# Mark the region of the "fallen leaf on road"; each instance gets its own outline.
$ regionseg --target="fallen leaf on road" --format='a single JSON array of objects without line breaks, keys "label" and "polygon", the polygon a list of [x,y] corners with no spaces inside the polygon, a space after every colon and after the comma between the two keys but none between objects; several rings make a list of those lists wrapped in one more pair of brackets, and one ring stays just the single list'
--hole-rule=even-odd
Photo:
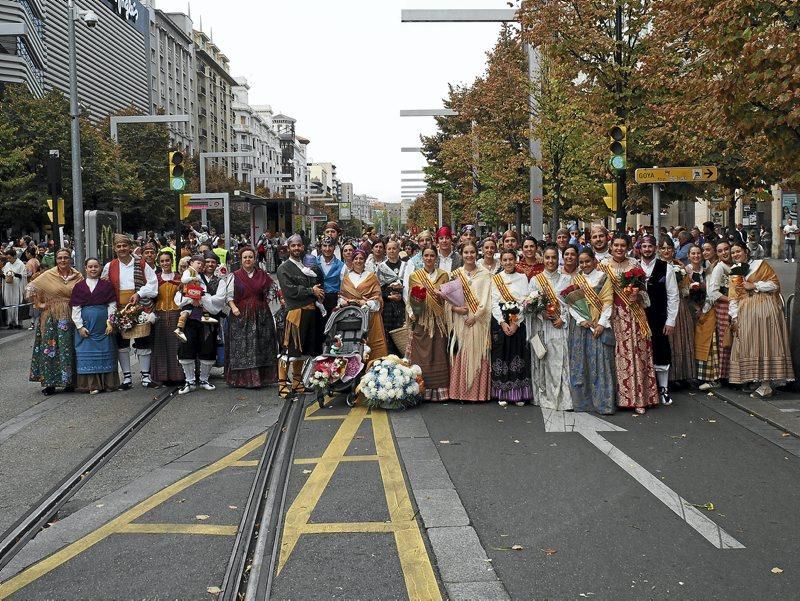
[{"label": "fallen leaf on road", "polygon": [[104,506],[104,504],[100,503],[102,504],[97,504],[96,507],[99,508],[105,507]]},{"label": "fallen leaf on road", "polygon": [[301,472],[304,474],[308,474],[312,473],[312,470],[306,469],[305,469]]},{"label": "fallen leaf on road", "polygon": [[704,509],[708,511],[712,511],[716,508],[712,502],[708,502],[704,504],[698,504],[688,503],[687,501],[687,505],[698,508],[699,509]]},{"label": "fallen leaf on road", "polygon": [[517,551],[525,549],[522,546],[518,544],[514,544],[516,545],[512,545],[511,549]]},{"label": "fallen leaf on road", "polygon": [[557,552],[557,550],[553,548],[547,548],[541,550],[546,554],[544,555],[550,556],[555,555]]},{"label": "fallen leaf on road", "polygon": [[517,443],[517,445],[520,441],[516,439],[515,438],[514,443]]},{"label": "fallen leaf on road", "polygon": [[509,546],[503,547],[492,547],[493,550],[500,551],[520,551],[524,549],[525,548],[520,545],[516,544],[515,545],[508,547]]},{"label": "fallen leaf on road", "polygon": [[450,444],[450,441],[448,440],[440,440],[439,443],[442,444]]},{"label": "fallen leaf on road", "polygon": [[783,573],[783,570],[781,568],[777,567],[773,567],[770,571],[774,574],[779,574]]},{"label": "fallen leaf on road", "polygon": [[220,587],[214,586],[209,586],[211,587],[207,587],[207,592],[211,594],[219,594],[223,591]]},{"label": "fallen leaf on road", "polygon": [[788,437],[792,435],[788,432],[783,432],[782,434],[781,432],[781,437]]},{"label": "fallen leaf on road", "polygon": [[211,516],[204,514],[199,514],[201,515],[196,515],[196,519],[199,520],[206,520]]},{"label": "fallen leaf on road", "polygon": [[233,505],[229,505],[228,507],[233,510],[238,509],[238,506]]}]

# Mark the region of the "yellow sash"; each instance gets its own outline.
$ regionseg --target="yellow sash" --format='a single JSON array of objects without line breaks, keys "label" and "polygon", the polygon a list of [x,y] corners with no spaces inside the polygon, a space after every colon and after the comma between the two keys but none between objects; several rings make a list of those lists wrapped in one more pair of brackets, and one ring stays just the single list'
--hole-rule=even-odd
[{"label": "yellow sash", "polygon": [[603,306],[601,299],[584,275],[580,273],[574,277],[574,283],[578,285],[585,295],[586,299],[592,306],[596,310],[598,314],[602,314]]},{"label": "yellow sash", "polygon": [[417,276],[427,291],[426,301],[429,299],[435,303],[437,307],[442,307],[444,301],[439,298],[437,289],[436,289],[431,281],[427,272],[423,268],[416,271],[419,272],[423,272]]},{"label": "yellow sash", "polygon": [[502,278],[502,274],[495,274],[492,279],[497,287],[500,294],[506,302],[516,302],[516,299],[509,289],[505,283]]},{"label": "yellow sash", "polygon": [[611,266],[600,264],[600,268],[605,272],[610,279],[614,293],[631,312],[639,326],[641,335],[646,338],[651,338],[651,332],[644,309],[638,301],[634,302],[623,289],[619,277]]},{"label": "yellow sash", "polygon": [[537,282],[544,293],[549,299],[549,303],[557,307],[559,306],[559,299],[551,283],[544,272],[543,272],[534,276]]},{"label": "yellow sash", "polygon": [[466,303],[472,314],[478,313],[479,304],[471,288],[467,277],[462,268],[458,268],[456,273],[462,285]]}]

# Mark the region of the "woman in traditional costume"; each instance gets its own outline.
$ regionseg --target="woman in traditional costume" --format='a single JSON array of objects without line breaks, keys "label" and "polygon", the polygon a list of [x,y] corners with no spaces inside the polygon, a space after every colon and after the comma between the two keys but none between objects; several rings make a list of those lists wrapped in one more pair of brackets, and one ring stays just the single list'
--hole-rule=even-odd
[{"label": "woman in traditional costume", "polygon": [[486,238],[483,242],[481,247],[482,251],[482,258],[479,263],[481,267],[488,271],[492,275],[493,275],[503,270],[499,260],[494,257],[497,251],[497,242],[492,238]]},{"label": "woman in traditional costume", "polygon": [[269,305],[277,293],[277,287],[269,275],[255,265],[255,251],[249,246],[240,251],[241,268],[235,271],[228,281],[226,292],[226,299],[231,311],[226,321],[225,378],[229,386],[243,388],[259,388],[276,382],[278,346],[274,320]]},{"label": "woman in traditional costume", "polygon": [[[559,254],[556,245],[546,246],[544,253],[544,271],[530,280],[529,292],[537,292],[547,300],[548,310],[529,317],[531,341],[536,335],[547,351],[541,359],[534,351],[532,358],[533,403],[544,408],[563,411],[573,409],[572,398],[570,393],[568,338],[569,333],[567,308],[561,299],[561,292],[571,284],[571,277],[559,274]],[[531,357],[531,351],[526,349],[527,356]]]},{"label": "woman in traditional costume", "polygon": [[516,272],[525,274],[528,280],[543,271],[544,267],[543,263],[537,259],[537,242],[535,238],[529,236],[524,239],[522,246],[522,255],[517,264]]},{"label": "woman in traditional costume", "polygon": [[343,275],[347,273],[352,268],[353,260],[353,254],[356,247],[354,241],[348,241],[342,245],[342,260],[345,264],[341,271]]},{"label": "woman in traditional costume", "polygon": [[383,304],[380,284],[377,275],[373,272],[365,270],[366,254],[361,248],[354,251],[352,269],[343,277],[339,297],[340,306],[354,305],[367,307],[370,313],[367,338],[367,344],[370,348],[370,360],[380,359],[388,354],[388,350],[381,311]]},{"label": "woman in traditional costume", "polygon": [[371,251],[365,263],[365,269],[369,272],[375,272],[378,266],[386,260],[386,246],[384,240],[378,239],[373,243]]},{"label": "woman in traditional costume", "polygon": [[735,242],[731,251],[733,261],[747,268],[747,275],[730,275],[730,297],[729,310],[733,335],[730,363],[730,384],[752,383],[760,385],[751,396],[755,398],[767,398],[774,394],[773,387],[794,380],[794,376],[788,339],[788,334],[780,299],[780,282],[774,270],[765,260],[757,259],[749,262],[747,243]]},{"label": "woman in traditional costume", "polygon": [[429,401],[445,401],[449,399],[449,384],[450,374],[448,356],[448,343],[449,321],[444,300],[439,297],[439,287],[450,279],[446,271],[436,268],[437,251],[429,246],[422,251],[423,267],[414,271],[409,277],[406,310],[412,330],[407,357],[411,363],[420,366],[424,380],[425,391],[424,398]]},{"label": "woman in traditional costume", "polygon": [[581,252],[578,259],[580,272],[576,274],[572,281],[584,294],[589,313],[589,320],[574,307],[569,308],[570,321],[568,342],[570,371],[569,376],[574,411],[593,411],[603,415],[613,414],[615,410],[615,341],[611,327],[611,318],[613,307],[613,288],[607,273],[598,270],[594,252],[588,245]]},{"label": "woman in traditional costume", "polygon": [[405,322],[405,303],[403,299],[403,291],[406,271],[410,266],[399,257],[400,249],[399,242],[393,240],[386,243],[387,260],[378,265],[376,272],[380,285],[383,302],[382,316],[385,339],[387,343],[389,353],[402,356],[405,350],[397,347],[389,333],[393,330],[400,328]]},{"label": "woman in traditional costume", "polygon": [[611,321],[615,339],[615,361],[617,389],[617,406],[623,408],[632,408],[639,414],[644,414],[647,407],[658,406],[659,397],[653,361],[651,334],[644,308],[647,296],[643,289],[626,289],[621,280],[622,275],[639,266],[635,259],[627,257],[630,242],[625,234],[615,234],[611,243],[611,256],[601,263],[601,267],[608,276],[614,291],[614,304]]},{"label": "woman in traditional costume", "polygon": [[715,248],[718,260],[706,282],[706,299],[703,313],[713,310],[715,314],[715,333],[717,345],[716,370],[711,368],[711,363],[715,359],[708,357],[709,371],[701,370],[700,379],[706,380],[699,386],[700,390],[710,390],[719,387],[721,379],[727,379],[729,375],[732,338],[728,330],[730,325],[729,304],[729,276],[731,267],[730,252],[730,243],[726,241],[719,241]]},{"label": "woman in traditional costume", "polygon": [[564,250],[562,254],[563,263],[558,270],[561,275],[567,278],[571,281],[579,272],[578,264],[579,250],[577,246],[573,245],[568,245]]},{"label": "woman in traditional costume", "polygon": [[695,344],[694,337],[695,319],[689,304],[689,286],[691,282],[691,278],[687,270],[680,261],[675,259],[675,247],[670,238],[665,238],[659,245],[660,258],[668,264],[674,271],[679,292],[679,304],[674,329],[668,336],[671,350],[671,359],[669,375],[669,381],[685,387],[697,377],[694,348]]},{"label": "woman in traditional costume", "polygon": [[701,265],[696,265],[692,259],[692,253],[690,249],[690,263],[688,267],[692,281],[690,285],[690,301],[695,307],[696,322],[694,335],[695,339],[695,354],[697,377],[700,389],[706,389],[718,382],[720,376],[719,359],[720,340],[718,339],[716,313],[713,304],[707,302],[707,288],[710,277],[718,261],[714,244],[706,241],[702,246]]},{"label": "woman in traditional costume", "polygon": [[460,281],[464,296],[464,305],[451,306],[452,331],[449,348],[451,361],[450,378],[450,397],[463,401],[487,401],[490,397],[491,367],[490,361],[491,357],[490,324],[492,315],[491,274],[477,262],[477,246],[469,240],[462,245],[461,250],[463,265],[451,274],[452,279]]},{"label": "woman in traditional costume", "polygon": [[27,287],[28,295],[32,302],[40,311],[35,336],[30,373],[30,381],[41,382],[43,395],[53,394],[56,387],[62,387],[68,390],[74,388],[76,382],[74,348],[74,331],[71,316],[70,300],[74,286],[83,279],[82,275],[70,266],[72,253],[66,249],[60,249],[56,254],[56,266],[42,273]]},{"label": "woman in traditional costume", "polygon": [[171,253],[164,251],[159,253],[156,262],[160,270],[157,274],[158,284],[158,295],[155,300],[154,309],[157,318],[153,328],[153,349],[151,365],[151,376],[154,381],[164,383],[178,383],[183,381],[185,375],[178,357],[178,351],[180,344],[180,339],[174,334],[180,315],[181,309],[175,302],[175,294],[178,290],[180,283],[180,278],[172,271],[172,257]]},{"label": "woman in traditional costume", "polygon": [[77,377],[76,390],[93,394],[119,389],[120,381],[117,366],[117,345],[109,319],[116,309],[116,292],[110,282],[99,279],[103,267],[97,258],[88,258],[85,262],[86,279],[76,283],[70,296],[71,316],[78,335],[74,336],[74,342]]},{"label": "woman in traditional costume", "polygon": [[499,259],[504,270],[492,277],[491,365],[492,371],[491,398],[497,401],[500,406],[506,406],[510,401],[521,407],[532,400],[530,357],[530,351],[528,346],[527,329],[522,313],[523,302],[528,292],[528,282],[526,274],[516,272],[517,256],[514,250],[507,249],[501,252]]}]

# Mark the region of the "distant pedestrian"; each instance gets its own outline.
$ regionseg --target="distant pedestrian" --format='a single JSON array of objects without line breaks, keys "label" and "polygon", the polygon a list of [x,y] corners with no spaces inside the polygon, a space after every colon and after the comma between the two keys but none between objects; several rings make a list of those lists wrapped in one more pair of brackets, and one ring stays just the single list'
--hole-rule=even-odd
[{"label": "distant pedestrian", "polygon": [[788,218],[787,223],[783,228],[784,238],[784,262],[790,261],[795,262],[796,239],[798,228],[793,222],[792,218]]},{"label": "distant pedestrian", "polygon": [[19,305],[23,303],[25,290],[28,278],[25,265],[18,257],[15,249],[10,248],[5,251],[6,262],[2,269],[3,279],[2,287],[4,304],[6,308],[6,317],[8,325],[8,329],[21,329]]}]

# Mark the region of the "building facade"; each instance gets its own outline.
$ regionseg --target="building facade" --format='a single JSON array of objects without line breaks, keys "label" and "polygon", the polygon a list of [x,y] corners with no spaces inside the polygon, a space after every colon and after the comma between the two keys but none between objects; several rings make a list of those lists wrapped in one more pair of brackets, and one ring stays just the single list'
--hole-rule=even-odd
[{"label": "building facade", "polygon": [[253,158],[238,158],[234,165],[234,175],[240,182],[248,182],[254,177],[257,185],[262,185],[277,192],[282,191],[280,175],[282,167],[280,141],[273,124],[272,108],[266,105],[254,106],[249,105],[249,84],[245,78],[237,78],[238,85],[233,88],[234,99],[232,104],[233,122],[233,150],[240,152],[253,152]]},{"label": "building facade", "polygon": [[171,145],[194,153],[197,124],[196,99],[196,71],[192,19],[183,13],[168,13],[151,8],[149,27],[150,45],[149,68],[149,105],[151,114],[162,112],[168,114],[186,114],[190,116],[190,123],[166,123]]},{"label": "building facade", "polygon": [[[233,144],[232,109],[233,95],[232,88],[238,84],[230,73],[229,60],[214,43],[208,35],[201,31],[193,30],[196,62],[197,130],[196,148],[199,153],[208,152],[231,152]],[[210,163],[222,167],[230,177],[233,173],[233,160],[224,158],[211,160]]]},{"label": "building facade", "polygon": [[361,220],[362,222],[369,223],[371,220],[370,207],[367,195],[361,194],[357,194],[353,196],[352,211],[353,218]]},{"label": "building facade", "polygon": [[42,96],[45,89],[45,72],[47,64],[47,50],[44,20],[44,0],[0,0],[0,86],[4,83],[22,83],[36,96]]},{"label": "building facade", "polygon": [[[83,0],[79,8],[92,11],[100,18],[95,27],[89,28],[79,19],[75,24],[78,97],[81,107],[87,111],[91,119],[98,121],[122,109],[133,107],[145,113],[149,111],[148,58],[150,54],[149,11],[139,0],[120,2],[116,0]],[[44,80],[45,89],[57,89],[69,94],[68,24],[69,18],[67,3],[61,0],[46,0],[44,4],[45,38],[47,45],[47,59]]]}]

